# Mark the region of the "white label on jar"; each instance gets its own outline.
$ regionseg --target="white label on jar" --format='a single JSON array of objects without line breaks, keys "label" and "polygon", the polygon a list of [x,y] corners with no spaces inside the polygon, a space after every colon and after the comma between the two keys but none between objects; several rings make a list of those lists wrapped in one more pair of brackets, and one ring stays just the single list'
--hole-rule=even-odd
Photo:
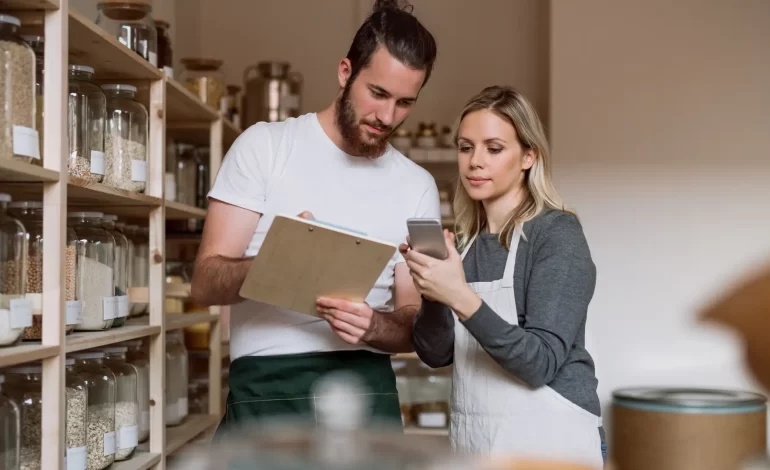
[{"label": "white label on jar", "polygon": [[149,58],[149,62],[155,67],[157,67],[157,55],[155,52],[149,51],[148,52]]},{"label": "white label on jar", "polygon": [[13,153],[16,155],[31,157],[35,159],[40,159],[39,142],[38,132],[34,129],[27,127],[13,125]]},{"label": "white label on jar", "polygon": [[418,416],[418,427],[437,428],[441,428],[446,427],[446,414],[441,412],[428,412],[424,413],[420,413]]},{"label": "white label on jar", "polygon": [[105,321],[109,320],[113,320],[117,315],[117,297],[103,297],[103,318]]},{"label": "white label on jar", "polygon": [[175,177],[174,173],[165,173],[165,199],[169,201],[175,201],[176,197],[176,184]]},{"label": "white label on jar", "polygon": [[150,412],[148,411],[144,411],[141,413],[140,420],[140,428],[143,432],[145,430],[149,430],[150,420]]},{"label": "white label on jar", "polygon": [[24,298],[29,301],[32,309],[33,315],[40,315],[42,310],[42,293],[27,293]]},{"label": "white label on jar", "polygon": [[119,443],[119,450],[130,449],[135,448],[138,444],[138,429],[135,425],[133,426],[124,426],[120,428]]},{"label": "white label on jar", "polygon": [[81,314],[82,310],[81,305],[81,301],[77,300],[72,301],[66,301],[66,325],[77,325],[82,323],[82,318]]},{"label": "white label on jar", "polygon": [[100,151],[91,150],[90,155],[91,155],[90,166],[90,172],[93,174],[104,175],[105,171],[104,153]]},{"label": "white label on jar", "polygon": [[127,317],[129,313],[130,308],[129,303],[129,297],[125,295],[116,297],[117,301],[117,309],[116,318],[120,318]]},{"label": "white label on jar", "polygon": [[163,69],[164,74],[168,77],[171,78],[175,77],[174,76],[173,68],[169,66],[164,66]]},{"label": "white label on jar", "polygon": [[68,448],[66,451],[66,462],[65,466],[66,470],[85,470],[87,465],[87,447],[79,447],[77,448]]},{"label": "white label on jar", "polygon": [[132,159],[131,172],[131,177],[132,181],[141,182],[146,182],[146,161]]},{"label": "white label on jar", "polygon": [[104,434],[104,456],[109,456],[115,454],[116,438],[115,432],[109,432]]},{"label": "white label on jar", "polygon": [[10,302],[10,328],[15,329],[31,327],[32,325],[32,303],[25,299],[12,299]]}]

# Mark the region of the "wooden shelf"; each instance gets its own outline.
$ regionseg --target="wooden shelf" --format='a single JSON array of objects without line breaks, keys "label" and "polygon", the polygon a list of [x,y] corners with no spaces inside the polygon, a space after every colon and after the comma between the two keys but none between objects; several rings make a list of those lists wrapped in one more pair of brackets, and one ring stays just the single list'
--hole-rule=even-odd
[{"label": "wooden shelf", "polygon": [[417,353],[413,352],[411,353],[403,353],[395,354],[392,358],[392,360],[419,360]]},{"label": "wooden shelf", "polygon": [[408,435],[423,436],[448,437],[449,433],[449,430],[444,428],[442,429],[433,429],[421,428],[410,426],[404,427],[404,434]]},{"label": "wooden shelf", "polygon": [[9,182],[55,182],[59,180],[59,173],[30,163],[26,163],[11,159],[0,159],[0,181]]},{"label": "wooden shelf", "polygon": [[215,321],[219,316],[215,314],[205,313],[175,313],[166,315],[166,331],[180,329],[200,323]]},{"label": "wooden shelf", "polygon": [[218,424],[220,418],[213,415],[189,415],[183,423],[177,426],[166,428],[166,446],[165,450],[167,456],[172,454],[181,448],[186,444],[192,441],[199,435]]},{"label": "wooden shelf", "polygon": [[[113,328],[104,331],[80,332],[75,332],[69,335],[65,339],[67,353],[99,347],[139,338],[155,335],[161,333],[161,327],[146,324],[142,325],[131,324],[129,320],[127,324],[117,328]],[[145,317],[143,322],[147,322],[147,317]]]},{"label": "wooden shelf", "polygon": [[59,347],[55,346],[44,346],[39,343],[22,343],[16,346],[0,348],[0,368],[28,362],[35,361],[58,355]]},{"label": "wooden shelf", "polygon": [[75,64],[92,66],[95,70],[94,77],[98,80],[159,80],[162,76],[161,71],[98,26],[90,19],[70,8],[69,15],[69,64]]},{"label": "wooden shelf", "polygon": [[109,468],[112,470],[147,470],[151,468],[155,465],[160,462],[161,458],[160,454],[154,454],[146,452],[137,452],[128,460],[113,463]]},{"label": "wooden shelf", "polygon": [[196,96],[177,81],[167,77],[166,87],[167,99],[167,105],[166,116],[169,127],[175,122],[200,122],[209,123],[218,119],[219,115],[217,111],[204,103]]},{"label": "wooden shelf", "polygon": [[59,8],[59,0],[0,0],[0,10],[31,10],[36,9],[53,10]]},{"label": "wooden shelf", "polygon": [[188,205],[173,201],[165,201],[166,213],[166,220],[173,220],[200,219],[205,219],[207,213],[206,209],[204,209]]}]

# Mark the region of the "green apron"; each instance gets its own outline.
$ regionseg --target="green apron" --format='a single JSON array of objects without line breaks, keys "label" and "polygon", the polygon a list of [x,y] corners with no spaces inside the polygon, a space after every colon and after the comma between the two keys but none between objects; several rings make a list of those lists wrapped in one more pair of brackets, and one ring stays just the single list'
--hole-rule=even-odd
[{"label": "green apron", "polygon": [[278,419],[285,417],[295,420],[306,420],[311,425],[316,424],[311,389],[315,381],[330,372],[343,371],[355,373],[365,383],[370,404],[371,424],[402,428],[401,414],[394,372],[388,355],[364,351],[338,351],[332,352],[277,356],[248,356],[239,358],[231,363],[229,375],[229,393],[227,397],[225,413],[213,438],[218,441],[230,430],[235,431],[241,425],[257,421]]}]

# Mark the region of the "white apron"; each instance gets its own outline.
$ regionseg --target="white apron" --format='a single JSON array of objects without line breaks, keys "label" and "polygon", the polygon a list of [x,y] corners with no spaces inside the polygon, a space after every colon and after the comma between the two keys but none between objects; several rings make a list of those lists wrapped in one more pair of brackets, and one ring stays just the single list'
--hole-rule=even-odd
[{"label": "white apron", "polygon": [[[454,370],[451,403],[450,441],[454,450],[474,454],[559,459],[584,464],[600,470],[603,466],[599,429],[601,419],[568,400],[546,385],[535,390],[506,372],[480,345],[456,317],[454,356]],[[521,223],[514,231],[503,277],[498,281],[469,283],[473,290],[504,320],[516,326],[518,321],[513,282],[517,250],[522,232]],[[461,254],[464,258],[474,239]]]}]

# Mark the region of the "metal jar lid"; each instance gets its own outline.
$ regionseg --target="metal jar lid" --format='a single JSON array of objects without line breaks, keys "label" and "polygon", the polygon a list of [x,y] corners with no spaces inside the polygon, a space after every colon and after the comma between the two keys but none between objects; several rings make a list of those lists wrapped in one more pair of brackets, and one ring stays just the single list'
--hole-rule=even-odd
[{"label": "metal jar lid", "polygon": [[766,408],[767,397],[759,394],[745,391],[736,390],[693,388],[629,388],[617,390],[613,393],[614,405],[650,411],[689,413],[742,413],[762,411]]}]

